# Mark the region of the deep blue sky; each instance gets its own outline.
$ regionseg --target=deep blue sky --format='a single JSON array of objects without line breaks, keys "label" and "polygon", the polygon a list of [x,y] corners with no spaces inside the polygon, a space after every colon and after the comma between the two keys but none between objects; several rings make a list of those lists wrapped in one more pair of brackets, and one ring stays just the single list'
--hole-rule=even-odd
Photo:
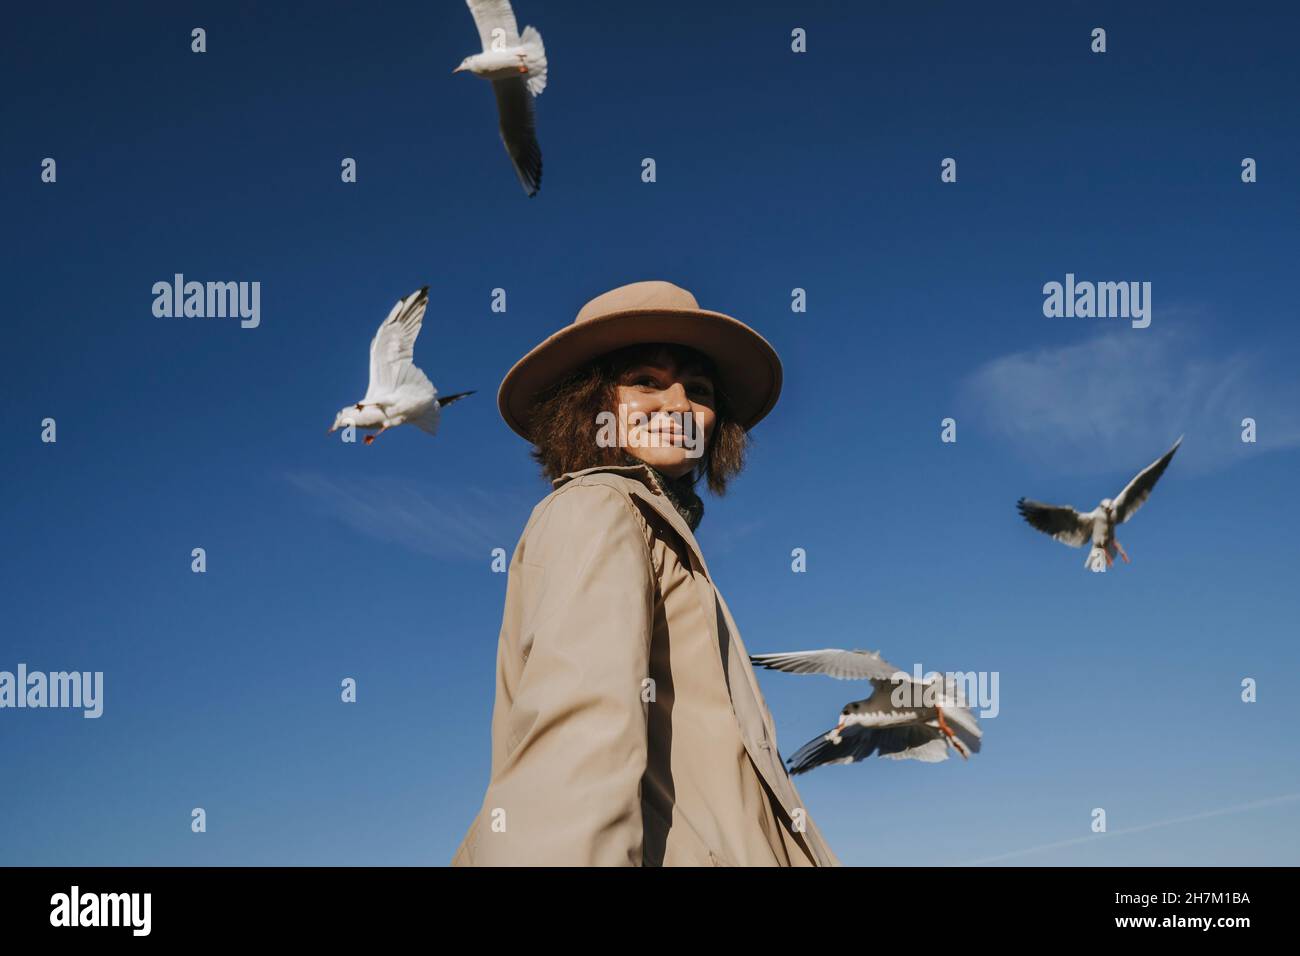
[{"label": "deep blue sky", "polygon": [[[749,468],[724,500],[709,500],[699,539],[751,652],[830,646],[877,648],[905,668],[999,671],[1001,707],[978,758],[935,765],[875,761],[796,778],[813,817],[845,863],[959,864],[1088,836],[1091,809],[1105,807],[1112,832],[1300,792],[1300,760],[1288,706],[1297,667],[1297,470],[1300,458],[1296,284],[1296,15],[1275,4],[664,3],[652,6],[517,1],[518,19],[543,33],[551,81],[536,105],[546,173],[537,198],[523,196],[498,140],[488,85],[450,71],[478,42],[462,2],[436,3],[24,5],[6,13],[1,64],[5,293],[0,669],[105,671],[105,715],[0,710],[0,862],[54,864],[445,864],[479,806],[487,779],[495,652],[506,576],[489,571],[492,548],[512,549],[532,506],[550,489],[495,409],[495,391],[509,365],[597,293],[626,281],[664,277],[761,330],[784,358],[786,392],[755,437]],[[395,299],[427,283],[433,298],[415,358],[443,391],[480,390],[448,411],[438,437],[400,428],[369,449],[324,436],[336,410],[364,393],[368,339]],[[1073,864],[1299,863],[1300,800],[1051,848],[1007,862]],[[1122,540],[1135,562],[1102,576],[1084,572],[1082,555],[1031,531],[1013,510],[1021,494],[1092,507],[1185,432],[1185,447]],[[1153,324],[1043,317],[1041,286],[1070,272],[1082,279],[1153,282]],[[262,282],[262,323],[153,317],[151,286],[178,271],[193,279]],[[760,679],[788,756],[865,688],[765,672]],[[338,702],[344,676],[359,680],[359,703]],[[958,419],[958,443],[939,443],[940,419]],[[358,159],[359,183],[339,182],[342,157]],[[208,53],[190,53],[191,27],[208,29]],[[208,574],[190,573],[191,548],[207,548]],[[1089,52],[1092,27],[1108,29],[1108,53]],[[790,313],[791,288],[808,289],[808,313]],[[790,573],[791,548],[808,549],[808,573]],[[957,158],[958,183],[939,183],[939,162]],[[1242,445],[1239,422],[1256,418],[1260,442]],[[207,808],[208,833],[189,832],[193,806]],[[58,444],[39,442],[43,418],[58,420]],[[1239,701],[1244,676],[1259,681],[1258,703]],[[794,26],[808,30],[808,53],[790,53]],[[1259,161],[1259,182],[1240,183],[1245,156]],[[45,156],[58,160],[58,183],[39,182]],[[657,159],[658,183],[640,182],[642,158]],[[508,313],[490,312],[492,288],[507,289]]]}]

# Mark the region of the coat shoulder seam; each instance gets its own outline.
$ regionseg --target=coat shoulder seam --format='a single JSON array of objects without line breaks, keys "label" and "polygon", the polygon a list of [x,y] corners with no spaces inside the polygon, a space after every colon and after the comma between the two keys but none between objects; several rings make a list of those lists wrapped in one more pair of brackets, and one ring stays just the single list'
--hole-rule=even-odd
[{"label": "coat shoulder seam", "polygon": [[585,475],[568,482],[548,495],[539,505],[539,509],[530,523],[540,520],[557,498],[570,488],[579,487],[599,487],[607,489],[612,496],[620,500],[640,529],[648,571],[648,582],[653,590],[656,574],[651,539],[654,532],[646,518],[632,500],[630,495],[610,482],[589,479]]}]

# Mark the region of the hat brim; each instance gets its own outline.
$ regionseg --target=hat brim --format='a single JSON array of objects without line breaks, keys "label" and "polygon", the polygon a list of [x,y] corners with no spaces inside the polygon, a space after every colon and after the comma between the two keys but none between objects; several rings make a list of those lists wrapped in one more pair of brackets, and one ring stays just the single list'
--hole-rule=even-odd
[{"label": "hat brim", "polygon": [[602,355],[627,346],[662,342],[688,346],[702,352],[714,362],[720,382],[714,383],[725,392],[734,417],[747,431],[765,417],[776,404],[782,386],[782,366],[773,347],[749,326],[725,314],[705,310],[649,308],[612,312],[569,326],[551,335],[519,360],[504,377],[498,393],[498,407],[506,423],[519,435],[531,441],[529,421],[538,393]]}]

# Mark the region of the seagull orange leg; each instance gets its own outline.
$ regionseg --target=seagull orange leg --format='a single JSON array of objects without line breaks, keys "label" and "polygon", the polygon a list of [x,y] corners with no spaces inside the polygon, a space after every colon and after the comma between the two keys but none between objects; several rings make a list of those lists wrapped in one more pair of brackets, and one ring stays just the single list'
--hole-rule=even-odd
[{"label": "seagull orange leg", "polygon": [[936,707],[937,716],[940,730],[949,738],[949,741],[964,759],[968,759],[963,747],[959,745],[959,742],[954,732],[947,723],[944,717],[942,708]]},{"label": "seagull orange leg", "polygon": [[388,429],[389,426],[385,425],[380,427],[378,431],[373,435],[366,435],[363,440],[365,445],[370,445],[375,441],[376,437]]},{"label": "seagull orange leg", "polygon": [[1115,539],[1114,543],[1120,555],[1123,559],[1125,563],[1131,563],[1129,558],[1119,541]]}]

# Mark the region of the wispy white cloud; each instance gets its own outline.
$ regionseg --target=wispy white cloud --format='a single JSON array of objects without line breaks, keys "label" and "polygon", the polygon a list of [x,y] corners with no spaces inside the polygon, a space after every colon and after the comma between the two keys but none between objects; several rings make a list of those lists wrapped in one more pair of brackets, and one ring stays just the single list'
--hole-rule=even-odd
[{"label": "wispy white cloud", "polygon": [[1105,832],[1038,845],[967,862],[966,866],[980,866],[1049,850],[1085,844],[1104,838],[1126,835],[1197,821],[1300,801],[1300,793],[1293,793],[1242,804]]},{"label": "wispy white cloud", "polygon": [[487,560],[493,547],[502,547],[510,555],[534,502],[526,502],[518,496],[505,496],[474,487],[448,489],[401,478],[368,477],[362,482],[344,482],[315,472],[285,474],[284,478],[310,498],[320,510],[365,535],[405,547],[414,552],[440,558]]},{"label": "wispy white cloud", "polygon": [[[1085,472],[1140,465],[1154,458],[1182,433],[1188,438],[1179,458],[1186,467],[1203,470],[1221,467],[1250,454],[1300,445],[1300,389],[1294,375],[1278,375],[1266,358],[1245,352],[1213,354],[1192,332],[1166,331],[1159,335],[1122,329],[1073,345],[1012,353],[987,362],[961,383],[959,405],[978,430],[990,432],[1045,468]],[[1259,430],[1256,446],[1240,442],[1242,418],[1255,418]]]}]

